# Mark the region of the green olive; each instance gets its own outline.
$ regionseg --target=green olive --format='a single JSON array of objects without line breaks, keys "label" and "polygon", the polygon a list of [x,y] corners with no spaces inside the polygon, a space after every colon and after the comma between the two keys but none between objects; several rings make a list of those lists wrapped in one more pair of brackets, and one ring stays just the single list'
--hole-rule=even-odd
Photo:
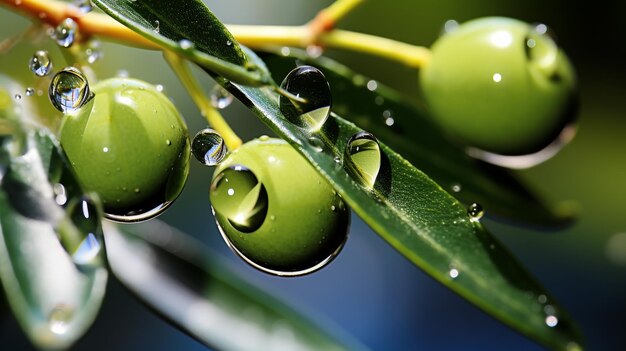
[{"label": "green olive", "polygon": [[557,138],[566,125],[572,122],[577,95],[575,73],[569,60],[547,33],[545,25],[531,25],[514,19],[493,17],[477,19],[466,23],[437,40],[432,48],[432,59],[420,71],[420,82],[426,102],[434,119],[449,133],[467,145],[495,153],[509,155],[523,155],[541,150]]},{"label": "green olive", "polygon": [[190,144],[186,126],[179,113],[169,99],[152,85],[135,79],[113,78],[98,83],[91,88],[95,96],[75,113],[65,115],[60,128],[60,138],[61,144],[80,182],[86,190],[97,192],[102,200],[105,213],[108,218],[120,221],[138,221],[148,219],[159,214],[173,202],[181,192],[188,176],[189,166]]},{"label": "green olive", "polygon": [[329,184],[302,156],[283,140],[264,137],[248,142],[233,152],[216,168],[210,190],[210,199],[218,225],[224,239],[234,252],[254,267],[268,273],[283,276],[295,276],[310,273],[326,265],[338,254],[346,241],[350,220],[350,210]]}]

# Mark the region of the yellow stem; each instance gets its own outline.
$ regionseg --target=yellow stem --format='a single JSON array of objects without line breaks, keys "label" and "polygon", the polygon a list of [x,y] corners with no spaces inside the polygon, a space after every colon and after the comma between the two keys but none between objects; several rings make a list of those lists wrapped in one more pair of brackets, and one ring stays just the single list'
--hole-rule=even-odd
[{"label": "yellow stem", "polygon": [[334,23],[336,23],[346,16],[349,13],[364,2],[364,0],[337,0],[332,4],[328,7],[320,12],[320,14],[324,14],[323,16]]},{"label": "yellow stem", "polygon": [[227,147],[231,150],[238,148],[242,143],[241,139],[234,132],[218,110],[214,107],[203,92],[199,84],[191,72],[185,60],[175,53],[165,50],[164,55],[165,59],[176,74],[196,105],[211,127],[221,135]]},{"label": "yellow stem", "polygon": [[[310,24],[302,26],[265,26],[243,25],[227,25],[230,31],[239,42],[251,48],[261,48],[271,46],[289,46],[305,48],[311,45],[321,45],[327,48],[345,49],[380,56],[418,68],[425,64],[430,58],[430,52],[428,48],[413,45],[371,35],[328,28],[320,28]],[[68,4],[55,0],[0,0],[0,5],[10,8],[27,15],[36,20],[55,26],[68,17],[74,19],[79,25],[81,36],[86,37],[94,35],[117,41],[150,49],[164,49],[124,26],[107,15],[93,12],[85,14]],[[340,19],[364,0],[339,0],[323,11],[334,21]]]}]

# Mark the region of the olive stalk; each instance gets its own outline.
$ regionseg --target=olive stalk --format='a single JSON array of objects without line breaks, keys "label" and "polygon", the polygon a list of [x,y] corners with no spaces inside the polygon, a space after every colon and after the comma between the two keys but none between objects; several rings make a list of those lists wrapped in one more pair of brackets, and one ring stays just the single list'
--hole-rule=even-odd
[{"label": "olive stalk", "polygon": [[[251,48],[262,48],[270,46],[288,46],[306,48],[312,45],[318,45],[325,48],[342,49],[374,55],[403,63],[411,67],[420,68],[430,59],[430,50],[425,47],[412,45],[386,38],[356,32],[334,29],[336,23],[364,0],[339,0],[320,12],[312,21],[305,25],[297,26],[226,25],[228,29],[239,42]],[[44,23],[55,26],[68,17],[75,20],[83,37],[98,36],[115,41],[150,49],[164,49],[106,15],[93,12],[84,14],[70,4],[54,0],[0,0],[0,5],[11,9]]]},{"label": "olive stalk", "polygon": [[232,150],[237,149],[243,142],[232,129],[220,113],[207,98],[199,84],[191,72],[187,64],[186,60],[175,53],[170,51],[164,50],[164,57],[172,69],[176,74],[196,105],[199,109],[202,115],[207,121],[211,127],[221,135],[227,147]]}]

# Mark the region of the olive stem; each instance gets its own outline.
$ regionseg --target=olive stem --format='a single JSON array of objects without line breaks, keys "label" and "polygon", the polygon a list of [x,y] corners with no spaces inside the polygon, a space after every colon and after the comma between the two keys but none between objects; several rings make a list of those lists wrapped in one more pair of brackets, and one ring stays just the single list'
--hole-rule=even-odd
[{"label": "olive stem", "polygon": [[[401,62],[415,68],[421,67],[429,61],[431,55],[428,48],[409,44],[389,39],[366,34],[342,30],[333,29],[334,23],[342,18],[364,0],[339,0],[319,13],[324,20],[315,19],[306,25],[296,26],[227,25],[228,29],[240,43],[252,48],[262,48],[270,46],[289,46],[305,48],[311,45],[320,45],[327,48],[344,49],[370,54]],[[150,49],[165,50],[155,43],[134,32],[107,15],[95,12],[83,13],[72,5],[55,0],[44,1],[38,0],[0,0],[0,5],[10,8],[27,15],[36,20],[53,26],[57,25],[66,18],[71,18],[76,21],[83,36],[101,36],[109,39]],[[320,23],[326,23],[320,27]]]},{"label": "olive stem", "polygon": [[164,57],[183,85],[200,111],[202,115],[207,121],[211,127],[221,135],[227,147],[232,150],[236,149],[242,144],[242,140],[236,134],[225,120],[221,114],[206,97],[201,87],[191,72],[185,60],[174,52],[164,50]]}]

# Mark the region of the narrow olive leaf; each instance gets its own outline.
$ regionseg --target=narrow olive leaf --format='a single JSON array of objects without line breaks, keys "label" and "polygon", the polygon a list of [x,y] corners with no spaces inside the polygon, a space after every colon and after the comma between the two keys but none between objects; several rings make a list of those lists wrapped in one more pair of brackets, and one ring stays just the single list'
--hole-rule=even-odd
[{"label": "narrow olive leaf", "polygon": [[[70,179],[71,175],[63,163],[63,157],[54,136],[45,131],[33,131],[27,133],[23,150],[16,148],[5,137],[0,152],[3,163],[0,193],[0,278],[9,304],[22,328],[33,343],[41,349],[67,349],[87,331],[97,315],[104,296],[108,274],[104,264],[103,246],[94,240],[100,231],[97,205],[92,206],[73,195],[72,185],[65,191],[57,181]],[[91,238],[83,235],[86,226],[90,228]],[[67,202],[66,210],[58,204]]]},{"label": "narrow olive leaf", "polygon": [[166,0],[140,1],[95,0],[93,2],[105,12],[118,21],[141,35],[165,48],[176,52],[210,70],[226,78],[241,84],[256,86],[270,84],[271,80],[267,72],[260,70],[252,63],[248,62],[238,43],[224,26],[206,6],[201,0],[170,1]]},{"label": "narrow olive leaf", "polygon": [[[480,214],[470,217],[463,205],[410,163],[383,143],[378,143],[381,153],[379,157],[372,153],[373,145],[359,144],[371,157],[363,158],[351,157],[346,151],[350,141],[362,129],[332,113],[320,131],[312,134],[290,122],[281,111],[277,94],[274,89],[239,86],[217,77],[216,79],[259,116],[274,132],[292,145],[322,174],[360,217],[394,248],[437,280],[503,322],[541,343],[554,349],[570,349],[581,343],[579,335],[567,314],[523,268],[483,227],[477,219]],[[369,174],[378,173],[372,188],[355,174],[355,166]]]},{"label": "narrow olive leaf", "polygon": [[430,121],[424,110],[394,90],[354,72],[344,65],[325,57],[312,58],[303,51],[291,48],[288,56],[276,53],[265,52],[262,56],[277,82],[298,64],[308,64],[316,67],[324,73],[331,87],[333,99],[333,110],[343,117],[375,134],[378,139],[383,141],[465,204],[479,203],[486,209],[488,214],[500,218],[537,226],[549,227],[564,225],[572,219],[572,213],[558,212],[548,206],[512,175],[508,170],[478,161],[467,156],[463,149],[452,144],[438,127]]},{"label": "narrow olive leaf", "polygon": [[345,336],[332,335],[270,295],[242,279],[217,258],[215,254],[191,238],[159,221],[155,220],[140,224],[116,226],[108,221],[105,225],[105,234],[108,250],[108,258],[113,274],[134,294],[161,315],[190,335],[206,345],[221,350],[361,350],[365,348]]}]

